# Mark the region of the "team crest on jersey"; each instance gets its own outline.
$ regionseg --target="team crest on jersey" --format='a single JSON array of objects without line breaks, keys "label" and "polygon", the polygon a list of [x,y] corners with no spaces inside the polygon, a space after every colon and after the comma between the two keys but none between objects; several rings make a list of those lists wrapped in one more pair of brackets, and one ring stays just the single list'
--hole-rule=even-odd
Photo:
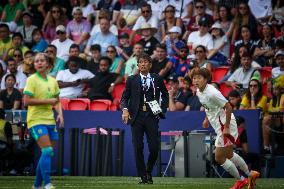
[{"label": "team crest on jersey", "polygon": [[42,129],[39,129],[38,132],[38,134],[42,134],[43,130],[42,132]]}]

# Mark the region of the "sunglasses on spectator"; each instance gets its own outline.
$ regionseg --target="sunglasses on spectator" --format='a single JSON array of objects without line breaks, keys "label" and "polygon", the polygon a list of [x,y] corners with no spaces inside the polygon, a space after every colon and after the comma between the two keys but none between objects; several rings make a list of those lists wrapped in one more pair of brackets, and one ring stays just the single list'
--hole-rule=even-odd
[{"label": "sunglasses on spectator", "polygon": [[55,33],[58,35],[63,34],[65,34],[65,32],[59,31]]},{"label": "sunglasses on spectator", "polygon": [[246,10],[248,8],[246,7],[239,7],[240,10]]},{"label": "sunglasses on spectator", "polygon": [[60,13],[60,11],[58,10],[52,10],[52,13]]},{"label": "sunglasses on spectator", "polygon": [[15,54],[12,56],[17,57],[21,57],[23,56],[19,54]]},{"label": "sunglasses on spectator", "polygon": [[108,53],[115,53],[115,51],[109,50],[105,51]]},{"label": "sunglasses on spectator", "polygon": [[259,86],[257,85],[251,85],[253,84],[249,85],[250,88],[254,87],[257,88]]},{"label": "sunglasses on spectator", "polygon": [[46,53],[54,53],[54,51],[50,50],[46,50]]},{"label": "sunglasses on spectator", "polygon": [[144,11],[141,12],[143,13],[150,13],[152,11],[148,10],[144,10]]},{"label": "sunglasses on spectator", "polygon": [[194,8],[199,9],[203,9],[205,7],[203,6],[197,6]]},{"label": "sunglasses on spectator", "polygon": [[186,50],[180,50],[181,53],[188,53],[188,51]]}]

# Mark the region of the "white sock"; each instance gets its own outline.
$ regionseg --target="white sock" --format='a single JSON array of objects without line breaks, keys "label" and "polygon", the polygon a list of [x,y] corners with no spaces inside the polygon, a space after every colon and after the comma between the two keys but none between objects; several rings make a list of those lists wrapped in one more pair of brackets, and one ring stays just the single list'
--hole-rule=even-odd
[{"label": "white sock", "polygon": [[237,167],[241,170],[248,176],[250,175],[250,172],[246,163],[243,159],[243,158],[239,156],[239,155],[234,152],[233,155],[234,156],[230,159],[236,166]]},{"label": "white sock", "polygon": [[237,169],[234,163],[228,159],[225,160],[227,161],[223,162],[225,163],[221,165],[227,172],[235,178],[239,180],[241,180],[241,178]]}]

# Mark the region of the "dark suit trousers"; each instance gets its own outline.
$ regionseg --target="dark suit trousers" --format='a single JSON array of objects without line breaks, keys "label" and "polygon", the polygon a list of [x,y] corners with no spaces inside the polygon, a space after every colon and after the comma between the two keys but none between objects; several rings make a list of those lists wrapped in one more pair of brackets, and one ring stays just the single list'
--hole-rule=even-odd
[{"label": "dark suit trousers", "polygon": [[[145,173],[152,173],[152,171],[157,159],[159,150],[159,139],[158,124],[159,120],[158,119],[154,117],[148,112],[139,111],[135,121],[131,126],[132,136],[132,140],[134,148],[135,157],[138,176],[142,177],[143,176],[147,174]],[[147,167],[146,167],[144,159],[144,151],[143,153],[144,145],[144,132],[146,135],[149,152]]]}]

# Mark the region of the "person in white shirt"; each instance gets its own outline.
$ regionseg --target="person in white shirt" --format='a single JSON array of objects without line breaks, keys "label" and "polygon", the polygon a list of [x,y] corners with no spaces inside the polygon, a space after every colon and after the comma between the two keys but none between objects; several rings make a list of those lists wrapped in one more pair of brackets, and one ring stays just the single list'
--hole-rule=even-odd
[{"label": "person in white shirt", "polygon": [[7,73],[2,77],[1,84],[1,90],[7,89],[6,88],[5,83],[5,79],[6,75],[11,74],[15,75],[16,79],[16,82],[14,87],[21,91],[22,92],[26,84],[26,82],[27,78],[25,74],[17,69],[17,65],[16,61],[12,58],[11,58],[7,60]]},{"label": "person in white shirt", "polygon": [[[222,166],[226,171],[236,179],[236,182],[233,188],[241,188],[248,184],[248,188],[253,188],[255,184],[256,179],[260,174],[256,171],[249,171],[248,167],[244,160],[237,154],[233,152],[233,145],[236,141],[238,137],[238,132],[236,120],[232,112],[232,107],[226,98],[212,85],[207,83],[211,77],[210,73],[205,67],[200,69],[196,69],[192,71],[193,84],[197,89],[197,95],[201,104],[205,108],[206,116],[202,124],[203,128],[208,128],[209,124],[213,127],[217,135],[215,143],[215,158],[216,162]],[[239,172],[237,167],[245,173],[246,177],[240,176]]]},{"label": "person in white shirt", "polygon": [[275,56],[276,62],[278,66],[278,67],[273,68],[272,71],[272,78],[276,78],[282,75],[284,75],[284,51],[280,50],[275,54]]},{"label": "person in white shirt", "polygon": [[74,44],[74,41],[66,37],[66,28],[62,25],[60,25],[56,27],[57,40],[56,38],[51,44],[55,46],[56,46],[57,50],[57,54],[56,55],[57,57],[62,59],[66,62],[68,60],[69,56],[69,50],[71,45]]},{"label": "person in white shirt", "polygon": [[84,95],[82,93],[85,86],[85,83],[88,83],[90,79],[91,79],[95,76],[90,71],[83,69],[79,68],[80,57],[72,57],[74,56],[70,57],[68,61],[67,60],[68,69],[64,70],[61,71],[57,74],[56,79],[58,82],[60,89],[60,98],[76,98],[81,97]]},{"label": "person in white shirt", "polygon": [[193,55],[194,50],[198,45],[202,45],[205,46],[208,52],[213,49],[213,39],[211,35],[208,31],[209,31],[209,24],[210,24],[209,20],[205,17],[201,17],[198,23],[199,27],[198,31],[193,32],[189,35],[187,43],[190,48],[190,51]]},{"label": "person in white shirt", "polygon": [[[136,22],[132,29],[133,31],[130,36],[130,40],[131,42],[136,33],[136,30],[140,29],[143,23],[149,23],[153,28],[157,28],[158,30],[158,19],[152,12],[151,5],[148,4],[144,4],[141,8],[141,14],[143,15],[139,16],[139,17]],[[155,37],[157,37],[156,35]]]}]

